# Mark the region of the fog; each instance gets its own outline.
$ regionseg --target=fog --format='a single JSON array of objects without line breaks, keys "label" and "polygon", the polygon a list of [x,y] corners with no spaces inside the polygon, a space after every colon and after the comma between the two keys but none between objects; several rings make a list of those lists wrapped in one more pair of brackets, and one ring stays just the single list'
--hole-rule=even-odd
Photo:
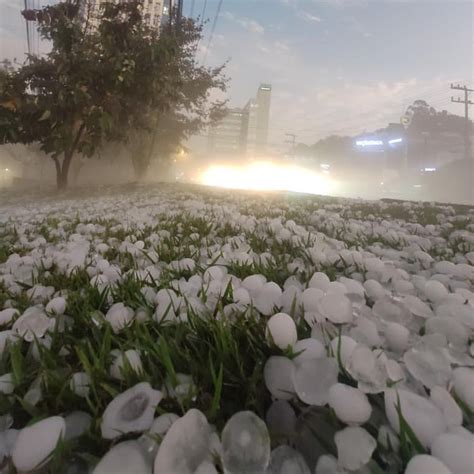
[{"label": "fog", "polygon": [[[384,166],[383,158],[379,156],[369,158],[352,154],[342,161],[339,157],[324,155],[313,157],[266,154],[251,156],[241,154],[217,156],[194,155],[191,149],[183,156],[172,157],[166,162],[153,160],[144,178],[138,180],[135,174],[130,153],[125,151],[118,156],[112,155],[88,159],[76,157],[71,166],[69,184],[76,192],[91,186],[106,185],[123,185],[139,182],[151,184],[180,182],[231,189],[262,191],[285,191],[310,194],[369,199],[392,199],[432,201],[451,203],[473,204],[470,163],[463,160],[455,160],[440,168],[430,167],[408,170]],[[21,145],[0,147],[0,189],[20,190],[24,192],[40,190],[55,191],[56,179],[54,163],[49,157],[37,151]]]},{"label": "fog", "polygon": [[[203,127],[179,143],[181,153],[163,155],[158,148],[144,176],[137,178],[133,165],[133,152],[124,145],[119,153],[108,151],[105,143],[91,159],[75,154],[69,174],[69,187],[77,187],[142,182],[184,182],[235,189],[270,190],[374,199],[386,198],[474,204],[474,174],[472,145],[474,129],[471,119],[474,89],[472,70],[472,1],[452,1],[288,0],[237,1],[207,0],[167,2],[181,7],[184,17],[191,18],[204,29],[195,49],[196,66],[215,67],[225,64],[224,73],[229,80],[226,92],[210,90],[208,100],[225,99],[228,111],[221,121],[209,127]],[[9,145],[0,145],[0,187],[20,189],[55,188],[55,164],[35,146]],[[32,23],[27,23],[29,38],[27,43],[21,2],[2,2],[0,20],[1,41],[0,58],[20,67],[27,52],[43,56],[49,49],[48,42],[40,39]],[[164,8],[165,2],[158,2],[156,8]],[[41,5],[58,3],[54,0]]]}]

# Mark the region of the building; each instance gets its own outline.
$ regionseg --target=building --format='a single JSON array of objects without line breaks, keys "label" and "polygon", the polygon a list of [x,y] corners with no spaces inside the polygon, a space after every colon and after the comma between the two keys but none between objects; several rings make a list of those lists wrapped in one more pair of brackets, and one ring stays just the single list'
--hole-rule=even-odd
[{"label": "building", "polygon": [[[181,18],[182,14],[183,4],[183,0],[161,0],[162,4],[163,2],[162,11],[161,24],[168,22],[170,17],[170,12],[175,8],[179,9],[178,10],[178,14]],[[149,0],[150,2],[153,0]]]},{"label": "building", "polygon": [[233,154],[237,153],[255,155],[266,151],[268,140],[270,106],[271,100],[271,85],[267,84],[261,84],[257,92],[257,97],[249,100],[243,109],[237,108],[231,109],[224,119],[217,126],[209,129],[208,146],[208,150],[210,154]]},{"label": "building", "polygon": [[248,153],[255,153],[257,150],[257,137],[258,109],[258,105],[256,99],[250,99],[247,103],[244,108],[244,112],[246,117],[247,124],[245,134],[245,142],[246,140],[245,151]]},{"label": "building", "polygon": [[263,152],[266,150],[268,139],[270,106],[271,100],[271,93],[272,89],[270,84],[261,84],[258,89],[256,102],[257,106],[256,140],[256,152]]},{"label": "building", "polygon": [[247,114],[243,109],[237,108],[230,109],[223,119],[216,125],[210,128],[208,138],[208,152],[212,155],[228,155],[241,154],[245,153],[247,128]]},{"label": "building", "polygon": [[247,144],[246,149],[249,154],[264,153],[266,150],[268,142],[269,120],[271,97],[271,91],[272,89],[270,84],[260,84],[256,99],[250,99],[244,108],[244,110],[248,117],[247,140]]},{"label": "building", "polygon": [[[152,28],[159,28],[161,24],[169,18],[169,13],[173,7],[177,0],[143,0],[143,16],[148,26]],[[98,19],[101,6],[106,3],[120,3],[127,0],[88,0],[82,3],[82,16],[88,23],[89,27],[93,29],[98,26]]]},{"label": "building", "polygon": [[449,131],[411,133],[407,132],[402,125],[392,123],[385,128],[370,134],[363,134],[355,137],[353,141],[353,155],[360,167],[365,161],[369,166],[383,166],[387,168],[404,169],[415,171],[428,171],[433,172],[450,163],[464,158],[464,138],[462,133]]}]

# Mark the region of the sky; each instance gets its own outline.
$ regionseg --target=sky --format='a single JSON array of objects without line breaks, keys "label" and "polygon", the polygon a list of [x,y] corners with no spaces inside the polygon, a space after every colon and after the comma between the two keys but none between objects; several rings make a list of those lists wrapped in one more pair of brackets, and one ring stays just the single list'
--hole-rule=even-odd
[{"label": "sky", "polygon": [[[231,106],[244,106],[248,99],[255,96],[259,83],[273,84],[269,141],[276,147],[285,142],[285,133],[296,133],[298,142],[313,144],[320,138],[334,133],[348,135],[371,130],[399,120],[408,105],[418,98],[425,99],[436,108],[463,114],[463,105],[451,103],[450,82],[474,86],[473,53],[474,4],[470,1],[454,0],[222,0],[222,6],[211,44],[209,39],[219,0],[184,0],[184,15],[202,16],[205,3],[204,17],[208,20],[200,46],[200,57],[209,67],[227,62],[226,73],[231,79],[227,95]],[[22,58],[26,49],[25,26],[20,14],[24,0],[0,0],[0,58]]]},{"label": "sky", "polygon": [[[270,137],[273,143],[282,143],[286,132],[296,134],[298,141],[310,144],[331,133],[350,134],[373,129],[399,120],[407,106],[416,98],[424,98],[435,107],[462,114],[462,105],[450,103],[450,81],[473,85],[473,3],[464,1],[442,1],[420,0],[416,1],[310,0],[224,0],[206,63],[213,65],[229,60],[227,72],[232,79],[228,92],[231,105],[241,106],[255,93],[260,81],[273,84]],[[218,1],[208,0],[207,11],[213,17]],[[195,12],[204,4],[204,0],[195,0]],[[188,0],[188,8],[184,10],[189,14],[192,2]],[[203,42],[202,49],[207,48],[209,42]]]}]

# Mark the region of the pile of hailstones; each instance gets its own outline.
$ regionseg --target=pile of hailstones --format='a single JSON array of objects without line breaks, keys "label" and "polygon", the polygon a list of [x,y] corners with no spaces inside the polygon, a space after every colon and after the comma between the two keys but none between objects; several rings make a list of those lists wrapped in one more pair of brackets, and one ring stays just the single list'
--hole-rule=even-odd
[{"label": "pile of hailstones", "polygon": [[[147,383],[140,383],[114,398],[103,413],[101,428],[103,438],[112,440],[126,433],[144,433],[137,439],[115,444],[94,469],[94,473],[126,472],[155,473],[194,473],[209,474],[217,471],[214,463],[217,456],[227,473],[310,473],[309,468],[301,453],[285,444],[271,451],[269,431],[289,432],[297,419],[289,401],[296,397],[309,406],[330,406],[339,420],[347,426],[334,434],[338,458],[325,454],[318,458],[315,474],[354,472],[363,473],[378,443],[397,451],[400,444],[397,434],[400,429],[397,405],[399,401],[404,418],[429,454],[417,455],[409,463],[405,472],[411,474],[430,472],[460,474],[472,472],[473,434],[462,426],[463,413],[451,393],[455,394],[470,410],[474,410],[474,347],[470,340],[474,327],[473,303],[464,299],[461,292],[449,294],[444,285],[435,280],[428,281],[421,287],[425,300],[409,294],[393,299],[379,282],[371,278],[363,283],[343,277],[332,283],[324,273],[313,274],[306,290],[292,284],[283,291],[260,275],[248,276],[234,292],[240,302],[245,294],[265,313],[274,306],[301,308],[303,317],[312,327],[312,338],[298,340],[295,320],[283,311],[273,315],[267,321],[268,342],[284,349],[291,347],[297,357],[272,356],[267,360],[264,370],[265,384],[275,400],[267,415],[267,425],[252,412],[239,412],[228,421],[220,437],[199,410],[191,409],[182,417],[169,413],[154,419],[155,410],[166,390],[155,390]],[[65,417],[53,416],[20,430],[8,429],[12,422],[10,415],[1,417],[0,454],[11,456],[14,466],[20,471],[30,471],[42,463],[54,449],[59,438],[70,439],[87,430],[91,422],[90,415],[83,412],[74,412]],[[30,341],[45,334],[51,324],[50,314],[65,318],[66,299],[56,296],[45,306],[46,313],[35,306],[16,319],[16,310],[8,308],[0,312],[0,322],[2,326],[14,320],[11,330],[0,332],[2,348],[8,338],[22,337]],[[377,441],[363,426],[371,418],[372,408],[367,395],[383,393],[387,424],[380,424]],[[131,323],[136,314],[121,303],[115,303],[105,316],[116,333]],[[179,296],[171,289],[158,292],[157,316],[162,318],[162,307],[172,308],[175,316],[179,313]],[[89,391],[86,373],[76,373],[70,384],[78,396],[86,396]],[[208,269],[209,282],[225,280],[225,270],[215,266]],[[5,374],[0,379],[0,391],[13,393],[12,374]],[[337,381],[342,368],[358,383],[356,388]],[[141,362],[137,351],[128,351],[125,355],[134,369],[139,370]],[[124,359],[119,357],[112,369],[119,375]],[[40,395],[34,387],[26,396],[31,400]],[[365,303],[367,298],[375,303],[371,309]],[[328,340],[327,335],[339,331],[339,335]]]},{"label": "pile of hailstones", "polygon": [[[269,343],[285,350],[291,348],[296,357],[271,356],[264,365],[264,383],[274,399],[264,421],[249,411],[238,412],[229,419],[220,435],[199,410],[191,409],[182,417],[170,413],[155,417],[156,408],[170,390],[165,387],[158,391],[145,382],[135,385],[113,399],[102,414],[101,431],[104,439],[118,441],[93,469],[95,474],[114,472],[212,474],[219,462],[227,473],[307,474],[311,472],[308,459],[287,444],[271,449],[269,431],[290,435],[295,428],[296,416],[290,402],[295,401],[314,407],[330,407],[344,427],[333,435],[338,457],[322,453],[315,463],[314,472],[320,474],[354,472],[369,473],[372,456],[378,445],[398,451],[400,447],[400,419],[397,407],[428,454],[413,456],[404,473],[466,474],[473,471],[474,436],[463,424],[463,411],[474,410],[474,295],[471,288],[474,278],[474,252],[464,255],[461,263],[433,260],[423,251],[423,274],[410,273],[387,260],[399,257],[399,251],[387,253],[385,261],[369,252],[352,252],[340,247],[345,259],[359,259],[365,273],[355,273],[331,282],[324,273],[316,272],[306,286],[293,276],[281,288],[261,275],[253,275],[241,280],[228,274],[224,266],[210,266],[203,275],[195,274],[186,281],[177,281],[155,293],[151,286],[144,288],[145,297],[157,305],[154,317],[158,320],[186,317],[184,298],[194,304],[197,314],[203,309],[197,295],[204,281],[209,295],[217,298],[232,281],[234,301],[227,309],[229,313],[252,305],[262,314],[268,316],[267,335]],[[12,429],[13,421],[9,413],[0,417],[0,463],[8,457],[18,471],[27,472],[35,469],[51,456],[59,439],[71,440],[85,432],[92,422],[90,414],[74,411],[66,416],[52,416],[19,430]],[[48,333],[53,326],[74,324],[65,313],[66,299],[52,288],[35,285],[26,293],[37,303],[20,315],[12,307],[0,311],[0,356],[8,342],[21,338],[30,342],[40,339],[47,345]],[[12,294],[22,291],[16,281],[27,281],[38,255],[46,268],[54,263],[64,270],[83,265],[91,251],[89,243],[78,234],[70,236],[63,253],[46,255],[36,252],[34,243],[29,256],[12,255],[2,267],[2,282]],[[104,317],[116,334],[147,314],[115,302]],[[96,268],[90,273],[92,285],[104,287],[123,277],[118,266],[96,257]],[[368,396],[383,394],[384,418],[377,420],[378,435],[376,439],[364,428],[374,411]],[[141,365],[139,352],[132,350],[117,356],[111,370],[118,378],[126,356],[131,367],[138,371]],[[79,396],[86,397],[90,388],[87,373],[78,372],[72,376],[71,388]],[[304,318],[312,329],[311,338],[298,340],[295,320],[289,314]],[[10,396],[14,391],[12,373],[0,375],[0,392]],[[24,397],[32,406],[42,397],[39,380]],[[138,256],[143,249],[143,243],[127,241],[123,250]],[[357,387],[338,382],[342,370],[357,382]],[[192,271],[195,261],[185,259],[176,263]],[[137,439],[120,441],[121,435],[138,432]],[[95,243],[98,254],[108,246],[104,243]],[[188,387],[193,381],[183,376],[182,384]],[[144,277],[156,267],[141,270]],[[328,248],[315,249],[322,255]]]}]

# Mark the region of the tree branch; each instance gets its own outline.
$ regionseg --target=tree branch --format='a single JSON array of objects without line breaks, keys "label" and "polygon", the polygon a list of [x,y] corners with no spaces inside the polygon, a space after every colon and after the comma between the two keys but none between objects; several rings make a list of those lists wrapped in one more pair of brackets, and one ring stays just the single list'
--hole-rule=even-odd
[{"label": "tree branch", "polygon": [[75,152],[85,127],[85,125],[83,121],[78,131],[75,139],[73,143],[73,145],[71,149],[71,157]]}]

